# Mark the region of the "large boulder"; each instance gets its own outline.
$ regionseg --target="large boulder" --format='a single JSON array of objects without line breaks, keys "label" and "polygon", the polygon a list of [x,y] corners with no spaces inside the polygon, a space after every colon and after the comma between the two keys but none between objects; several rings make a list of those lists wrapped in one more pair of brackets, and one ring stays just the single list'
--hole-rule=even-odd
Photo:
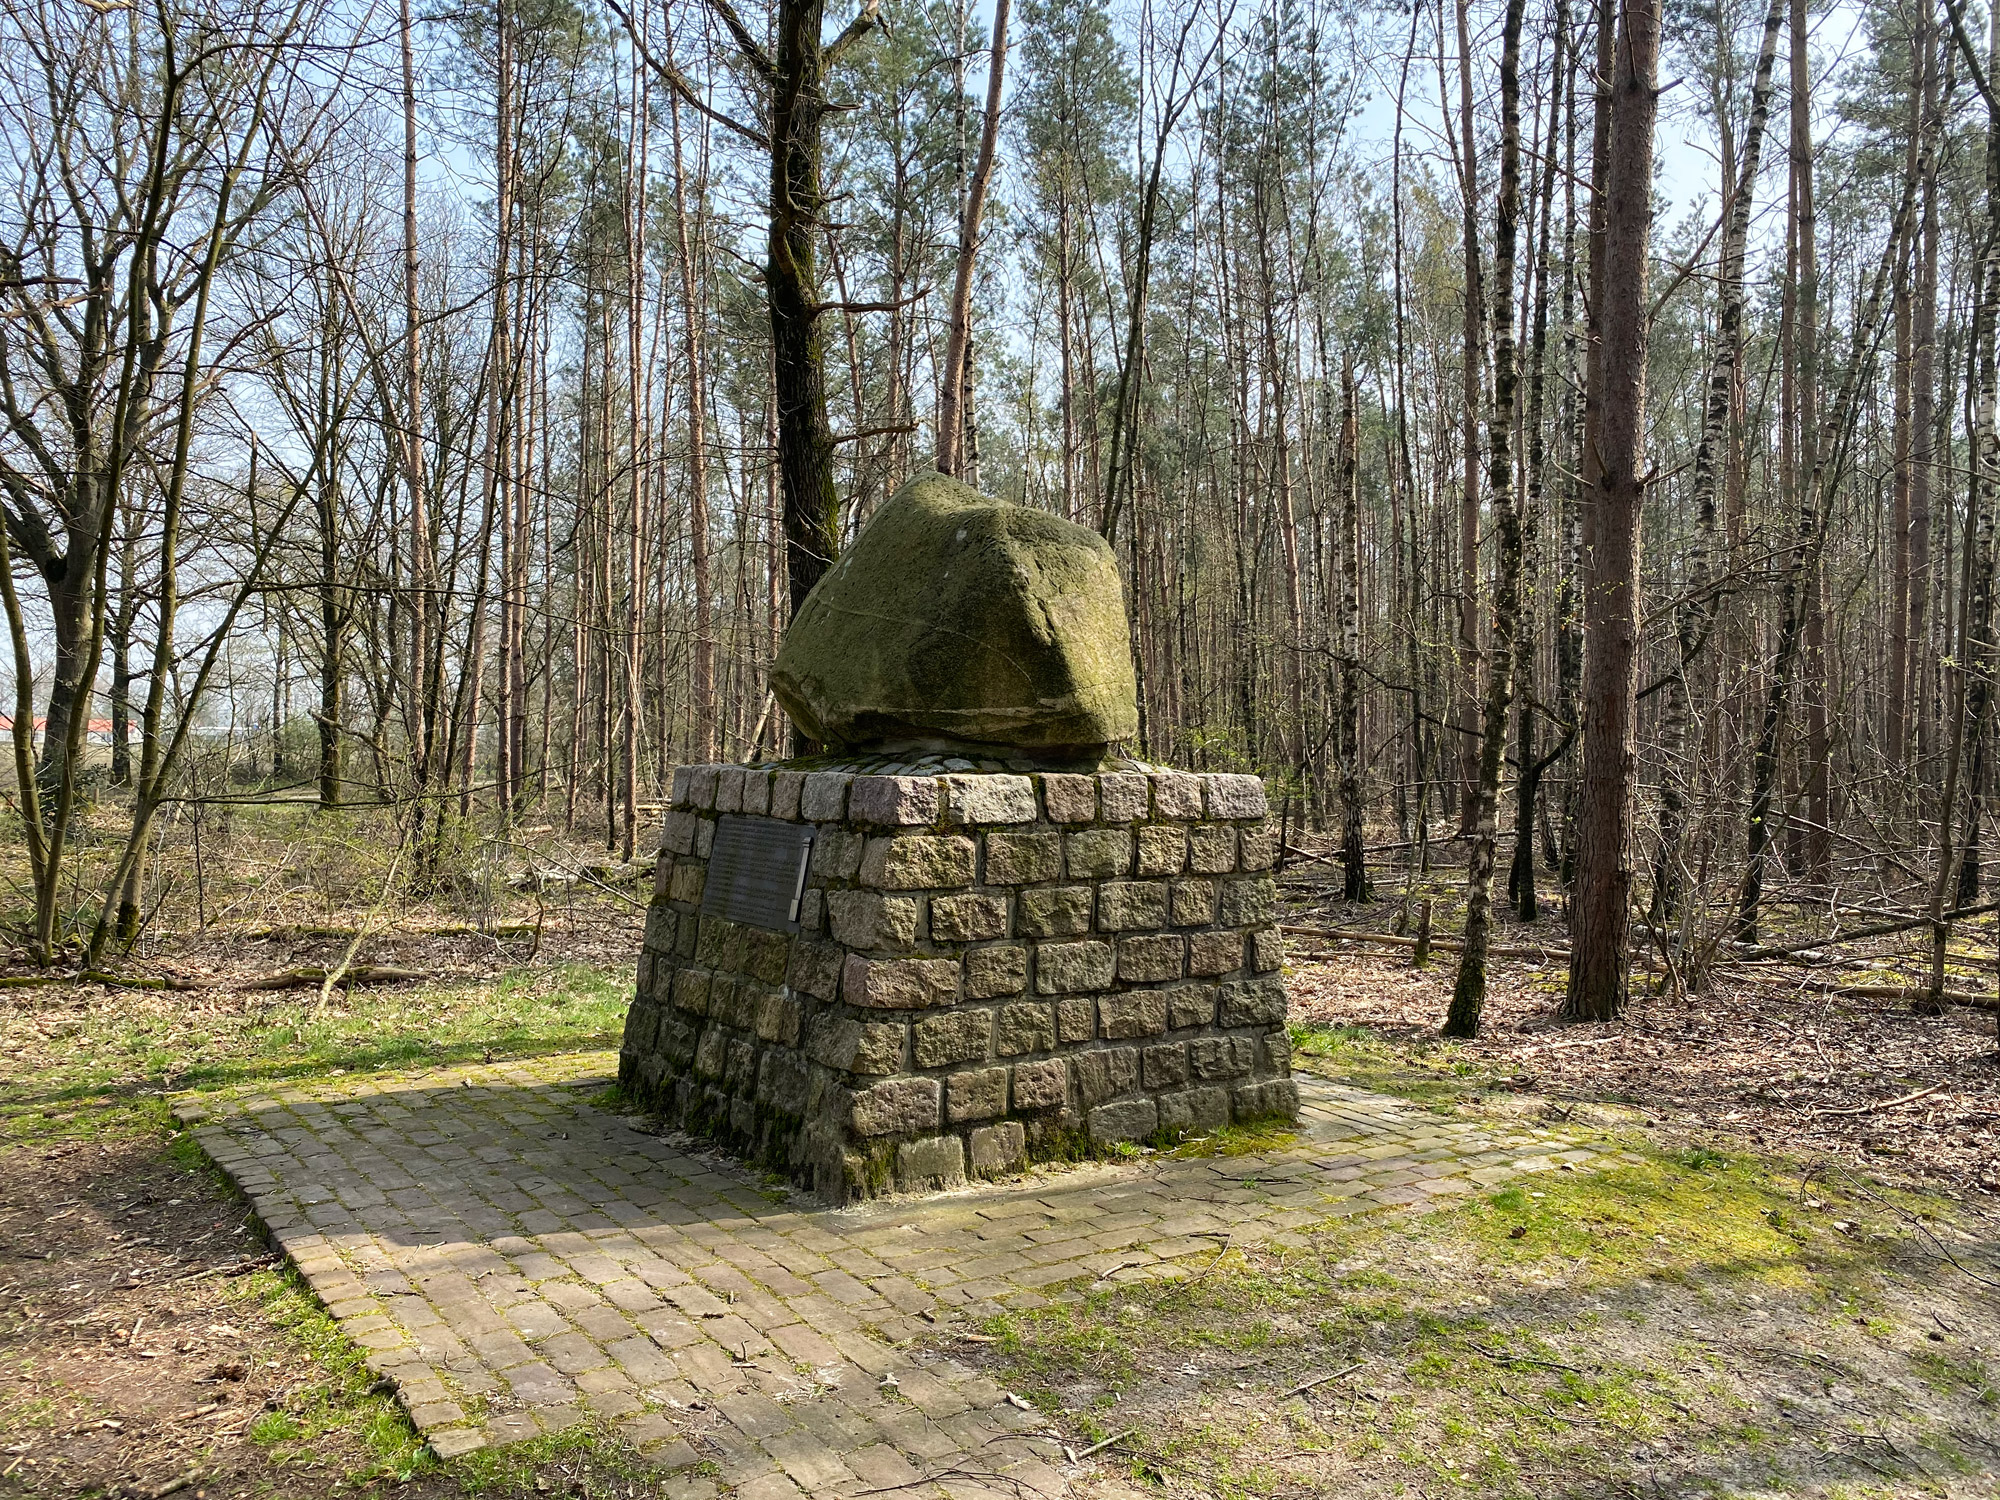
[{"label": "large boulder", "polygon": [[896,749],[1008,749],[1054,760],[1084,757],[1137,734],[1136,690],[1122,590],[1112,550],[1098,533],[1042,512],[983,496],[962,483],[931,472],[909,480],[882,506],[807,599],[787,633],[770,678],[776,698],[805,735],[835,747]]}]

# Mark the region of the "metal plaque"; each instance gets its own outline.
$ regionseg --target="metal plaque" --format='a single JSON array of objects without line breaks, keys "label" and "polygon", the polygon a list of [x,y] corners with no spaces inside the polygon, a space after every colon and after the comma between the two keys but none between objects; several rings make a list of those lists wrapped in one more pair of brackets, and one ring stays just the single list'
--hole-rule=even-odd
[{"label": "metal plaque", "polygon": [[726,815],[719,819],[705,882],[702,913],[777,931],[796,932],[815,827],[760,816]]}]

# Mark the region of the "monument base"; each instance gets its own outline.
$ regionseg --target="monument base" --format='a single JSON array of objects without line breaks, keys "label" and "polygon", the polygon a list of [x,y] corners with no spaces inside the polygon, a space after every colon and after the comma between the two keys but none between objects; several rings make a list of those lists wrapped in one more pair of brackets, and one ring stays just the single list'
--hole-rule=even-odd
[{"label": "monument base", "polygon": [[1017,774],[965,759],[926,758],[870,768],[700,766],[677,769],[619,1071],[624,1090],[684,1129],[716,1139],[840,1203],[886,1191],[934,1190],[1127,1141],[1166,1141],[1250,1118],[1295,1117],[1266,797],[1257,777],[1132,769]]}]

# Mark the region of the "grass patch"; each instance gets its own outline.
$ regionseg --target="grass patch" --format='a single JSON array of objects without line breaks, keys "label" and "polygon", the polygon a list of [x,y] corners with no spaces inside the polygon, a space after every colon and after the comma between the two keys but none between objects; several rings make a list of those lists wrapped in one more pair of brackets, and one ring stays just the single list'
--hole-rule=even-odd
[{"label": "grass patch", "polygon": [[[1299,1474],[1273,1458],[1328,1451],[1338,1463],[1399,1466],[1415,1483],[1504,1496],[1534,1490],[1534,1475],[1610,1476],[1648,1445],[1734,1455],[1776,1452],[1722,1382],[1719,1348],[1666,1325],[1635,1339],[1629,1329],[1666,1295],[1839,1306],[1847,1323],[1893,1253],[1894,1235],[1834,1229],[1862,1218],[1865,1204],[1816,1182],[1810,1208],[1798,1178],[1750,1158],[1699,1147],[1593,1172],[1545,1171],[1427,1215],[1336,1219],[1303,1231],[1303,1242],[1284,1250],[1236,1248],[1189,1258],[1183,1279],[1088,1289],[1068,1301],[993,1317],[982,1325],[1005,1381],[1095,1439],[1134,1425],[1152,1433],[1161,1401],[1183,1421],[1133,1446],[1153,1451],[1133,1472],[1199,1478],[1210,1493],[1281,1493]],[[1927,1358],[1923,1374],[1941,1388],[1991,1403],[1985,1368],[1941,1348]],[[1298,1383],[1358,1364],[1359,1370],[1300,1405],[1288,1395]]]},{"label": "grass patch", "polygon": [[359,1436],[363,1455],[347,1477],[354,1482],[377,1478],[406,1482],[439,1467],[382,1380],[366,1366],[363,1354],[343,1334],[300,1277],[288,1267],[252,1273],[230,1286],[233,1299],[250,1305],[316,1369],[320,1378],[285,1395],[282,1406],[257,1418],[246,1435],[279,1462],[320,1457],[334,1447],[325,1440],[338,1433]]},{"label": "grass patch", "polygon": [[1469,1057],[1459,1044],[1440,1038],[1423,1038],[1412,1041],[1391,1040],[1362,1025],[1295,1022],[1290,1029],[1294,1060],[1311,1070],[1350,1085],[1402,1097],[1448,1114],[1459,1102],[1467,1102],[1501,1083],[1503,1076],[1485,1063]]},{"label": "grass patch", "polygon": [[510,969],[489,980],[427,984],[338,996],[322,1013],[314,993],[264,1006],[190,1002],[187,996],[132,993],[22,991],[7,1029],[4,1085],[0,1090],[0,1144],[158,1132],[167,1129],[164,1097],[175,1092],[273,1084],[297,1078],[583,1050],[616,1044],[635,980],[633,967],[565,963]]},{"label": "grass patch", "polygon": [[[1439,1306],[1427,1281],[1377,1270],[1351,1274],[1332,1262],[1333,1245],[1324,1242],[1280,1260],[1231,1252],[1194,1280],[1090,1292],[1076,1302],[990,1318],[984,1326],[1013,1386],[1045,1410],[1061,1413],[1092,1441],[1132,1424],[1149,1377],[1199,1381],[1223,1401],[1248,1400],[1249,1425],[1181,1431],[1158,1446],[1161,1457],[1198,1469],[1214,1493],[1270,1493],[1286,1472],[1265,1462],[1275,1443],[1288,1451],[1327,1446],[1349,1459],[1388,1459],[1441,1480],[1503,1494],[1527,1467],[1589,1473],[1607,1432],[1626,1440],[1651,1438],[1676,1424],[1689,1396],[1678,1376],[1599,1353],[1587,1365],[1485,1314]],[[1301,1377],[1362,1362],[1353,1384],[1328,1392],[1345,1404],[1340,1421],[1286,1422],[1285,1395]],[[1364,1251],[1381,1234],[1343,1228],[1332,1235],[1341,1252]]]},{"label": "grass patch", "polygon": [[499,1448],[483,1448],[451,1461],[450,1476],[468,1495],[554,1493],[591,1500],[624,1500],[632,1494],[656,1494],[659,1475],[635,1449],[595,1423],[582,1422],[563,1431]]},{"label": "grass patch", "polygon": [[1927,1385],[1941,1394],[1965,1393],[1986,1407],[2000,1407],[2000,1395],[1986,1366],[1979,1358],[1945,1350],[1919,1349],[1911,1355],[1911,1362]]}]

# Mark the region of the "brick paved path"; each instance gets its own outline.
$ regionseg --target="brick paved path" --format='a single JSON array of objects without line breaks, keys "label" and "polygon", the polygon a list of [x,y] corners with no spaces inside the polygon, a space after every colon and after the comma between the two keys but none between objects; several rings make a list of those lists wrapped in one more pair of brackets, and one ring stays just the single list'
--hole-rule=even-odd
[{"label": "brick paved path", "polygon": [[1063,1496],[1078,1475],[1040,1413],[1020,1409],[985,1375],[904,1344],[918,1334],[1005,1306],[1023,1309],[1094,1285],[1181,1275],[1228,1245],[1281,1241],[1332,1215],[1434,1199],[1594,1153],[1545,1136],[1496,1133],[1301,1073],[1302,1131],[1291,1148],[1253,1157],[1142,1160],[1055,1170],[928,1200],[887,1200],[843,1211],[805,1205],[721,1157],[647,1135],[589,1103],[615,1075],[617,1054],[602,1052],[410,1074],[335,1077],[261,1096],[182,1096],[175,1114],[252,1201],[267,1227],[373,1366],[391,1378],[417,1426],[443,1456],[598,1419],[612,1423],[670,1473],[669,1496]]}]

